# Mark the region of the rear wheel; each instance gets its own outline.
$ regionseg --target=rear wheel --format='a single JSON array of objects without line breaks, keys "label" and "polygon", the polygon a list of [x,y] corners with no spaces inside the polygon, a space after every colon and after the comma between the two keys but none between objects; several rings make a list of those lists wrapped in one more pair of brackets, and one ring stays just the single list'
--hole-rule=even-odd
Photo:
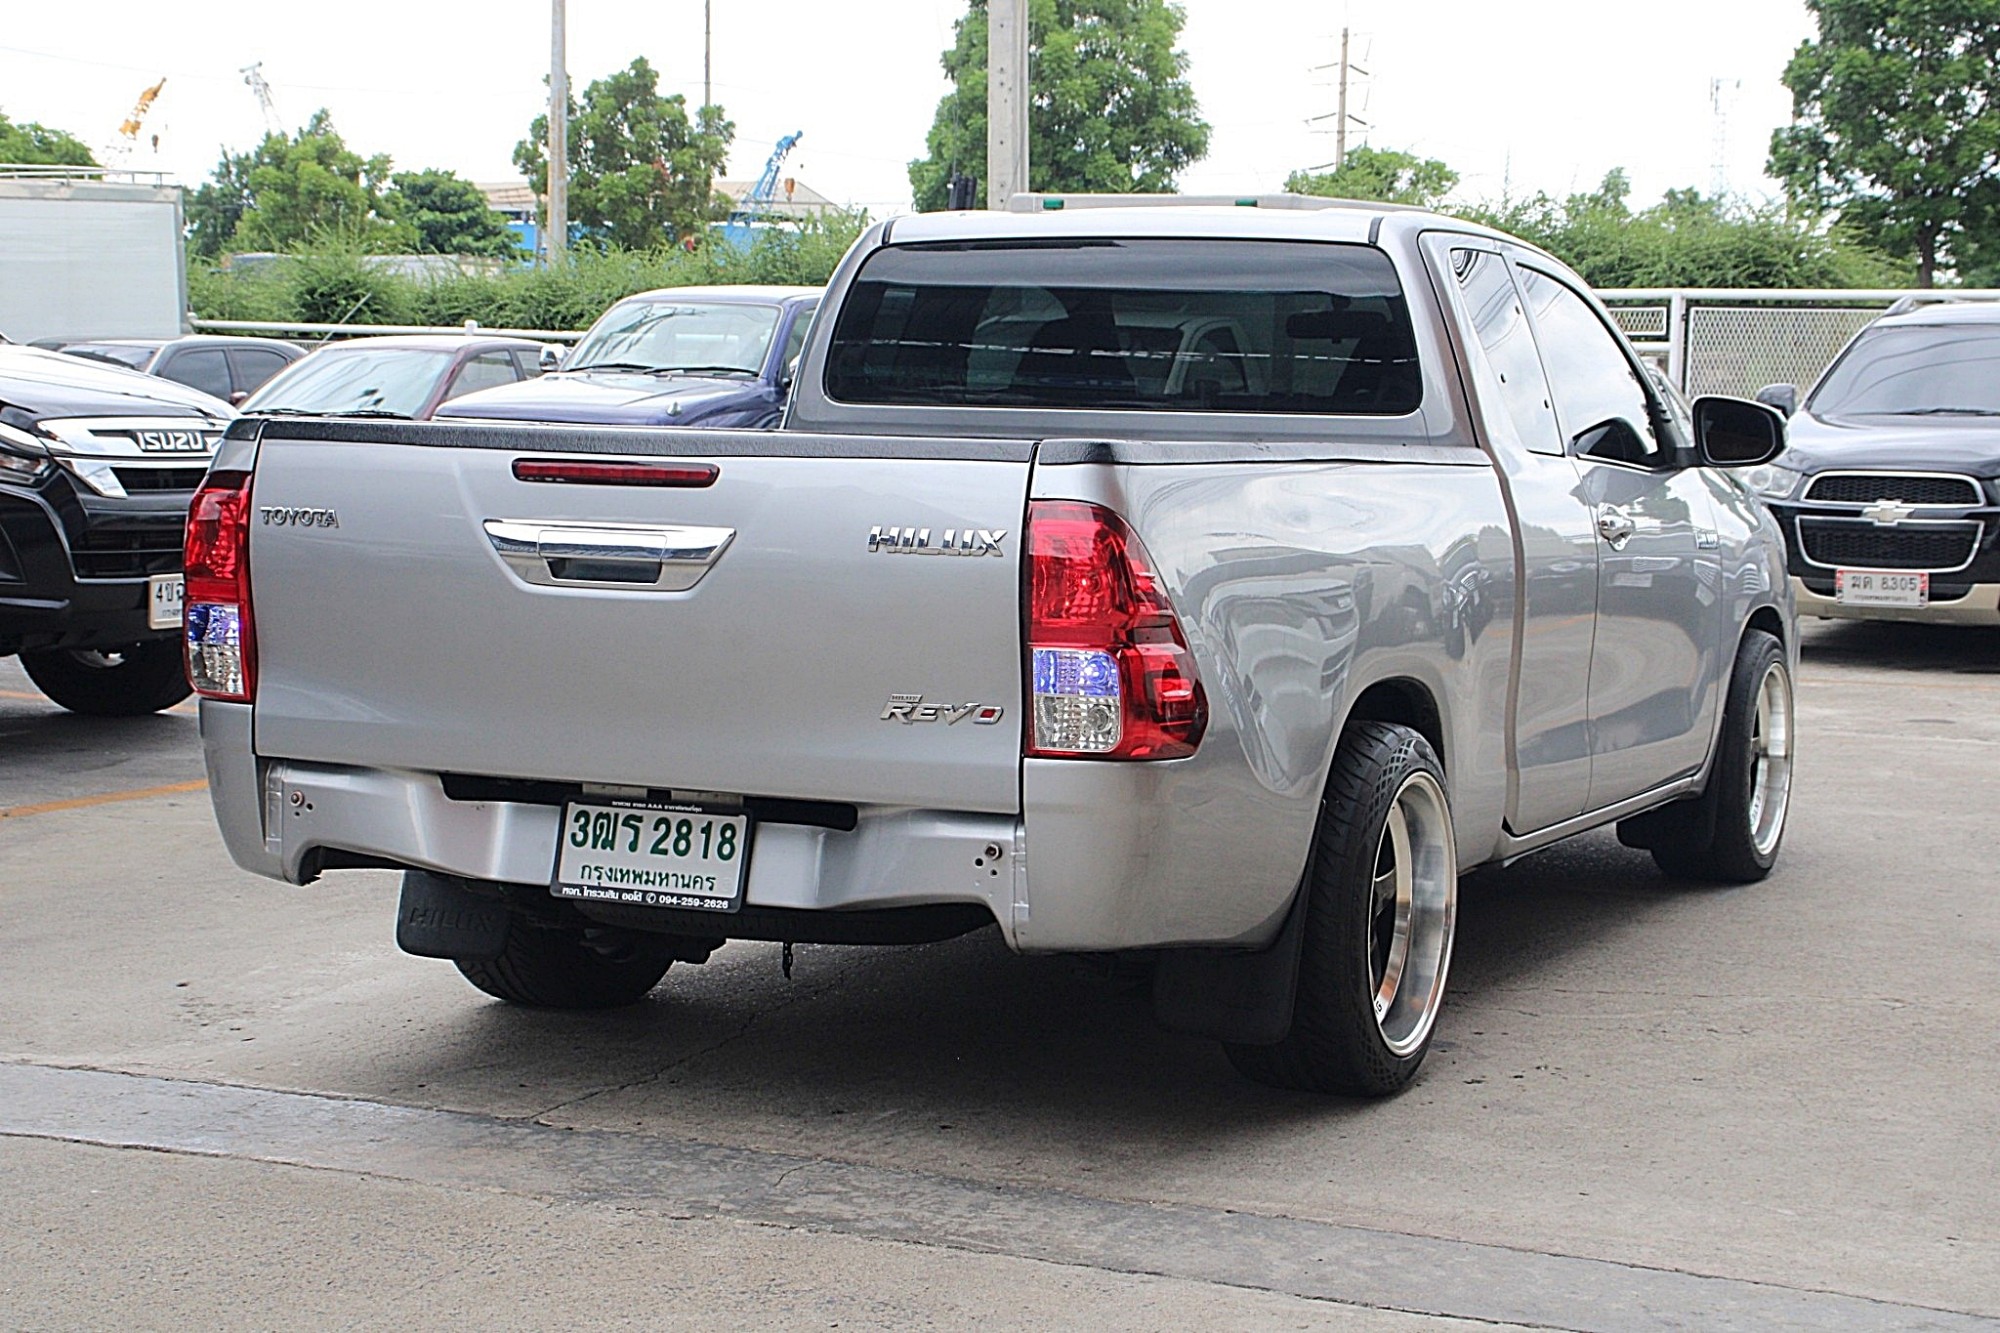
[{"label": "rear wheel", "polygon": [[1398,1091],[1413,1078],[1427,1051],[1444,995],[1456,917],[1456,856],[1443,770],[1429,743],[1416,731],[1393,723],[1365,722],[1350,726],[1336,757],[1314,849],[1293,1018],[1288,1036],[1273,1046],[1228,1045],[1231,1063],[1252,1080],[1283,1087],[1378,1096]]},{"label": "rear wheel", "polygon": [[516,915],[507,932],[505,948],[492,960],[453,960],[461,973],[474,987],[504,1001],[526,1007],[560,1009],[605,1009],[633,1004],[644,998],[661,980],[673,960],[667,944],[627,932],[605,928],[543,926]]},{"label": "rear wheel", "polygon": [[116,650],[41,650],[20,653],[21,665],[38,689],[63,708],[79,714],[95,716],[135,716],[160,711],[182,701],[192,692],[185,673],[182,645],[177,638],[157,638]]},{"label": "rear wheel", "polygon": [[1696,800],[1668,808],[1659,828],[1648,831],[1645,841],[1660,870],[1675,878],[1742,883],[1761,881],[1774,868],[1785,827],[1793,765],[1794,729],[1793,687],[1782,644],[1768,633],[1752,630],[1743,637],[1733,669],[1718,750],[1706,792]]}]

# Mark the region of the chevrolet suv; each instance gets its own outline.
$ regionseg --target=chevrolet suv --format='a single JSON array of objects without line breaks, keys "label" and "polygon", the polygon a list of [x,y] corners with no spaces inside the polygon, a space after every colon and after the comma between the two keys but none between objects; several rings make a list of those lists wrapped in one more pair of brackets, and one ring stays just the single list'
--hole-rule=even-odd
[{"label": "chevrolet suv", "polygon": [[1780,521],[1801,616],[1986,625],[2000,622],[2000,303],[1946,300],[1922,305],[1905,300],[1857,334],[1800,404],[1794,385],[1772,385],[1757,398],[1792,415],[1789,447],[1778,460],[1749,472],[1747,479]]}]

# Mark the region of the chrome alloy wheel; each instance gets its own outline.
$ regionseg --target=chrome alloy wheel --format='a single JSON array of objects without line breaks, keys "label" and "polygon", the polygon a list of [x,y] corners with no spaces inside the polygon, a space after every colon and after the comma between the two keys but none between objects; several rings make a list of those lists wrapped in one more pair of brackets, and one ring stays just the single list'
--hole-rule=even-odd
[{"label": "chrome alloy wheel", "polygon": [[1375,985],[1373,1009],[1383,1040],[1392,1053],[1402,1057],[1423,1046],[1442,1001],[1455,925],[1457,880],[1454,840],[1444,793],[1430,773],[1412,772],[1398,791],[1384,825],[1374,864],[1368,936],[1371,977]]},{"label": "chrome alloy wheel", "polygon": [[1771,856],[1784,830],[1793,766],[1793,699],[1790,676],[1783,662],[1772,662],[1758,687],[1750,740],[1750,770],[1748,820],[1753,845],[1759,857]]}]

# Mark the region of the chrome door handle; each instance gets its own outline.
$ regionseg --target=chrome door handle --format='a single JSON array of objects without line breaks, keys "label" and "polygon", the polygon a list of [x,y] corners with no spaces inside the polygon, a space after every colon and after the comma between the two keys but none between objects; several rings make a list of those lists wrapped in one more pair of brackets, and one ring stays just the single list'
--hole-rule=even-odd
[{"label": "chrome door handle", "polygon": [[1637,524],[1628,514],[1616,507],[1607,505],[1598,509],[1597,528],[1600,537],[1616,551],[1637,532]]},{"label": "chrome door handle", "polygon": [[698,583],[734,538],[734,529],[712,527],[591,524],[489,518],[482,524],[490,543],[505,564],[525,582],[544,587],[586,587],[657,591],[685,591]]}]

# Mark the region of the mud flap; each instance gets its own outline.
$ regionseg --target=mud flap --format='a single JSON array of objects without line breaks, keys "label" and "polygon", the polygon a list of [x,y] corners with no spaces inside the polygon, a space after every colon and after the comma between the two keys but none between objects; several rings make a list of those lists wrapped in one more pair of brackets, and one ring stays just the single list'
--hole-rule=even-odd
[{"label": "mud flap", "polygon": [[1167,950],[1161,954],[1154,978],[1152,997],[1156,1022],[1172,1031],[1244,1045],[1271,1046],[1287,1037],[1293,1018],[1308,896],[1302,886],[1277,938],[1265,949],[1251,952],[1204,949]]},{"label": "mud flap", "polygon": [[501,899],[473,892],[461,880],[412,869],[405,873],[398,912],[396,937],[399,948],[413,955],[451,960],[490,961],[500,957],[506,945],[511,916]]}]

